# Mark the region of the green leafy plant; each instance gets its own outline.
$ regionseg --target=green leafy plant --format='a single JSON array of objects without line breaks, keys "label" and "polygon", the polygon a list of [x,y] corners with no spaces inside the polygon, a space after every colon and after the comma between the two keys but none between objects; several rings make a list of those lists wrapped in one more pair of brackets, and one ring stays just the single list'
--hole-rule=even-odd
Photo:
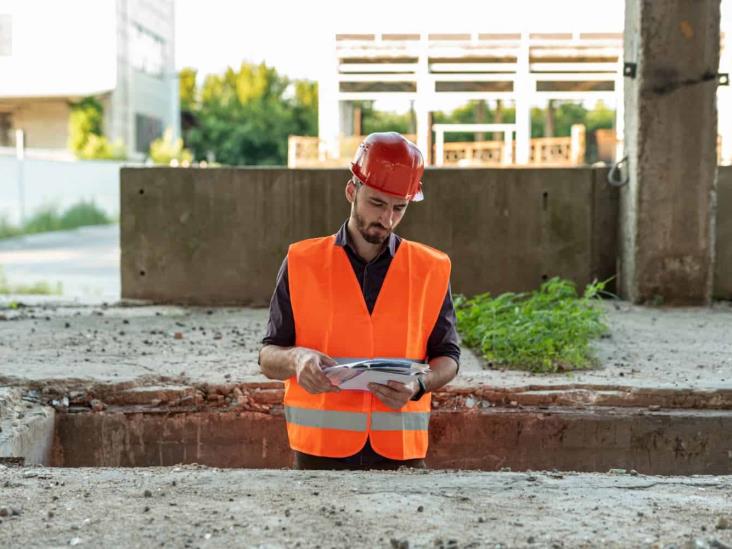
[{"label": "green leafy plant", "polygon": [[455,300],[458,329],[465,345],[475,350],[493,367],[499,366],[527,370],[537,373],[548,373],[593,367],[596,362],[589,345],[590,340],[606,333],[608,329],[603,319],[604,314],[599,302],[607,282],[596,282],[588,285],[582,295],[578,295],[575,286],[572,282],[555,277],[542,284],[538,290],[528,293],[505,293],[493,298],[488,292],[469,299],[458,295]]}]

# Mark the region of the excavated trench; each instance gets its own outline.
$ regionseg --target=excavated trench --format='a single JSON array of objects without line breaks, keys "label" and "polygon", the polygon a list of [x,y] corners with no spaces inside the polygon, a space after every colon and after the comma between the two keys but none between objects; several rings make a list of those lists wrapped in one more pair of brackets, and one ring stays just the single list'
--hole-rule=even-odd
[{"label": "excavated trench", "polygon": [[[431,468],[490,470],[551,470],[601,472],[618,469],[656,475],[732,474],[732,396],[729,392],[693,393],[666,391],[625,393],[618,390],[591,391],[577,388],[547,391],[536,388],[520,392],[492,391],[484,388],[452,390],[436,393],[430,427],[431,444],[427,462]],[[278,468],[291,466],[281,402],[283,392],[279,384],[246,384],[238,386],[113,389],[71,392],[70,396],[42,394],[38,391],[25,391],[21,397],[25,412],[15,426],[0,433],[0,463],[15,457],[22,461],[62,467],[142,467],[197,463],[213,467]]]}]

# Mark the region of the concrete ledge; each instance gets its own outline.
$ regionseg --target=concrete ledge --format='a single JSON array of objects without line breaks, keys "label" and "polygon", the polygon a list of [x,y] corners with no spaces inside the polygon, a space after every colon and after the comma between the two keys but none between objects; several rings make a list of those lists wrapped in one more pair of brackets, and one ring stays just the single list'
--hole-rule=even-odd
[{"label": "concrete ledge", "polygon": [[24,397],[19,389],[0,388],[0,457],[19,458],[27,465],[47,464],[51,462],[51,458],[54,439],[54,432],[55,410],[51,407],[40,404],[40,400]]}]

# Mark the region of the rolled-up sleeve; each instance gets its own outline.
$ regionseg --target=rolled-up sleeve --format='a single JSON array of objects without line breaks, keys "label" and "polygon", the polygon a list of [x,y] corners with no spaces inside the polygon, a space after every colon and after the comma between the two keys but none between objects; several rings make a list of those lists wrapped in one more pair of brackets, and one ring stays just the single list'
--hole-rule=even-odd
[{"label": "rolled-up sleeve", "polygon": [[295,345],[295,327],[289,288],[287,257],[285,257],[278,272],[276,282],[276,286],[270,302],[269,317],[266,333],[261,342],[265,345],[274,345],[286,347],[290,347]]},{"label": "rolled-up sleeve", "polygon": [[459,369],[460,359],[460,354],[459,337],[457,332],[456,317],[450,286],[449,285],[439,314],[427,343],[427,350],[428,358],[435,358],[441,356],[447,356],[455,360]]}]

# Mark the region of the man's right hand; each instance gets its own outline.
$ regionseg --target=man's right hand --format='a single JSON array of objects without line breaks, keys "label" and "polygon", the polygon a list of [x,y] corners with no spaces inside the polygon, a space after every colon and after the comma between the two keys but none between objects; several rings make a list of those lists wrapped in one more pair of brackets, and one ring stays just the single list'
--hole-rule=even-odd
[{"label": "man's right hand", "polygon": [[337,364],[335,360],[328,356],[315,350],[304,348],[297,348],[295,354],[295,373],[298,384],[311,394],[317,394],[327,392],[337,392],[341,390],[336,386],[332,385],[329,379],[322,371],[323,368]]}]

